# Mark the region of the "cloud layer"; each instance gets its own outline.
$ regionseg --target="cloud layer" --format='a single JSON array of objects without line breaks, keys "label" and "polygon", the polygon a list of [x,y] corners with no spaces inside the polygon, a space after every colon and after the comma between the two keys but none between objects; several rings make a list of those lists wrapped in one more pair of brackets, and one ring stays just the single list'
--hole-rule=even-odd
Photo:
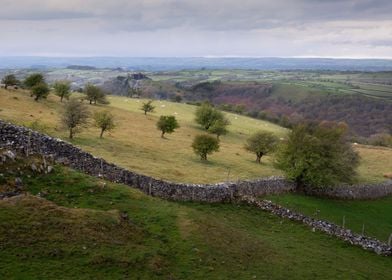
[{"label": "cloud layer", "polygon": [[336,57],[392,57],[392,15],[392,1],[350,0],[294,0],[288,1],[243,0],[239,1],[225,0],[111,0],[0,0],[0,35],[3,39],[0,45],[0,56],[13,55],[120,56],[309,56]]}]

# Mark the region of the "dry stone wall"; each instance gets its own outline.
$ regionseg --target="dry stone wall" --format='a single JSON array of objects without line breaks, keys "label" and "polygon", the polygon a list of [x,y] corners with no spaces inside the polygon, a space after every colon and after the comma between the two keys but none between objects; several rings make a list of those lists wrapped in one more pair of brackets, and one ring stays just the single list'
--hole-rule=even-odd
[{"label": "dry stone wall", "polygon": [[318,220],[290,210],[267,200],[259,200],[253,197],[243,196],[240,201],[272,213],[278,216],[295,221],[300,222],[312,228],[313,232],[317,230],[339,238],[340,239],[353,245],[359,246],[366,250],[371,251],[383,256],[392,256],[392,247],[378,240],[351,232],[351,230],[343,228],[333,223],[327,222],[329,221]]},{"label": "dry stone wall", "polygon": [[392,180],[389,180],[375,184],[369,184],[347,185],[343,185],[332,187],[317,188],[313,188],[309,187],[305,189],[300,191],[306,194],[314,196],[326,197],[330,198],[341,199],[354,200],[375,199],[387,196],[392,195]]},{"label": "dry stone wall", "polygon": [[[260,196],[268,194],[278,194],[297,190],[296,185],[280,177],[274,177],[214,184],[193,184],[175,183],[157,179],[130,171],[96,157],[67,142],[33,131],[29,129],[11,124],[0,120],[0,146],[8,146],[14,149],[22,149],[25,153],[34,152],[53,157],[56,161],[93,176],[98,176],[114,182],[123,183],[140,189],[147,194],[160,197],[166,199],[188,201],[223,202],[232,200],[242,196]],[[299,191],[312,195],[341,199],[374,199],[386,196],[392,195],[392,179],[384,182],[376,184],[344,185],[336,187],[314,188],[308,188]]]},{"label": "dry stone wall", "polygon": [[[0,120],[0,147],[10,148],[28,154],[33,152],[52,157],[53,160],[90,175],[135,187],[150,195],[172,200],[210,202],[218,202],[241,201],[277,215],[281,217],[300,222],[308,226],[335,236],[345,241],[384,256],[392,256],[392,247],[374,239],[359,235],[326,221],[317,220],[295,212],[265,200],[259,200],[255,197],[268,194],[276,194],[293,191],[297,189],[295,185],[281,177],[274,177],[252,180],[214,184],[187,184],[168,182],[132,172],[96,157],[66,142],[31,130],[23,127],[13,125]],[[375,198],[392,194],[392,181],[377,185],[345,186],[338,188],[312,189],[308,192],[314,195],[319,195],[337,198],[354,199]]]},{"label": "dry stone wall", "polygon": [[115,182],[124,184],[141,189],[145,193],[150,195],[172,200],[189,201],[214,202],[226,202],[231,201],[243,195],[257,196],[274,193],[283,193],[295,190],[295,185],[281,177],[272,177],[255,180],[251,180],[213,184],[193,184],[175,183],[157,179],[130,171],[96,157],[67,142],[33,131],[29,129],[11,124],[0,120],[0,146],[7,146],[13,149],[21,150],[25,153],[35,152],[51,157],[56,161],[77,170],[79,170],[90,175],[100,177]]}]

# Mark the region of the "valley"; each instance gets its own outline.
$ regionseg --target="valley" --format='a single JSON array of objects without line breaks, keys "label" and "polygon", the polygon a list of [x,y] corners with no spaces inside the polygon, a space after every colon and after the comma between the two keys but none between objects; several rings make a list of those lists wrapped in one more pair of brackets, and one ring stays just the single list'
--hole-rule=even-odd
[{"label": "valley", "polygon": [[[19,157],[9,165],[0,165],[0,275],[6,278],[40,279],[44,278],[69,279],[113,278],[156,279],[245,279],[364,278],[389,279],[391,272],[390,257],[380,256],[299,223],[234,200],[229,203],[212,203],[169,201],[148,195],[139,190],[87,175],[60,164],[51,165],[51,172],[36,173],[24,157]],[[184,71],[177,73],[144,73],[146,78],[137,75],[119,79],[120,70],[79,69],[55,70],[68,72],[67,78],[80,75],[81,81],[103,86],[113,80],[121,80],[122,87],[128,83],[131,94],[107,95],[104,104],[90,104],[83,93],[74,90],[70,97],[86,105],[91,117],[98,112],[106,111],[112,114],[116,127],[99,138],[100,132],[91,118],[70,140],[68,131],[61,122],[68,100],[63,101],[51,92],[47,98],[35,101],[28,89],[0,89],[0,118],[64,140],[94,155],[134,172],[173,182],[207,184],[285,175],[275,166],[275,153],[262,156],[261,164],[255,163],[255,155],[245,150],[246,140],[256,131],[270,132],[283,144],[290,134],[292,123],[284,122],[283,111],[292,122],[301,111],[316,121],[315,112],[323,120],[334,120],[333,116],[340,115],[339,121],[351,122],[350,115],[356,118],[355,111],[365,117],[352,127],[366,136],[374,132],[388,131],[389,92],[388,75],[374,77],[352,74],[353,85],[340,73],[316,78],[311,74],[264,72],[258,81],[253,71]],[[260,201],[268,200],[313,218],[327,221],[388,244],[390,233],[390,196],[373,200],[350,201],[308,196],[294,192],[257,197]],[[223,111],[228,121],[227,134],[220,136],[220,149],[203,162],[192,150],[192,141],[197,134],[210,134],[195,122],[195,112],[206,99]],[[357,143],[358,135],[351,134],[351,145],[361,158],[355,183],[369,185],[386,181],[392,169],[392,147]],[[180,127],[163,139],[155,124],[162,115],[176,116]],[[45,77],[52,82],[65,76],[46,72]],[[152,100],[153,111],[145,114],[141,107]],[[361,130],[363,126],[373,125],[374,129]]]}]

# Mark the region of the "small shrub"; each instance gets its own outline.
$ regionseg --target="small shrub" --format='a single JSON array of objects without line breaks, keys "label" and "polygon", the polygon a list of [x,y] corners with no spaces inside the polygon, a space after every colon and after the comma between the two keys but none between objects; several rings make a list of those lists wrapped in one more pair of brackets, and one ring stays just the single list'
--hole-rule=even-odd
[{"label": "small shrub", "polygon": [[2,83],[5,85],[5,89],[9,88],[7,87],[10,86],[16,86],[20,84],[20,81],[14,76],[16,75],[10,74],[8,75],[7,75],[2,79]]},{"label": "small shrub", "polygon": [[106,98],[106,95],[102,89],[96,86],[91,84],[87,84],[85,87],[84,92],[86,95],[86,99],[89,100],[89,104],[93,104],[94,102],[95,106],[97,103],[103,104],[107,104],[109,103]]},{"label": "small shrub", "polygon": [[50,127],[46,125],[39,120],[35,120],[31,122],[25,124],[25,126],[33,130],[44,133],[48,133],[50,129]]},{"label": "small shrub", "polygon": [[61,121],[64,126],[69,130],[69,138],[73,140],[74,133],[78,131],[85,125],[86,125],[90,114],[86,106],[82,103],[75,99],[71,99],[65,106],[65,110],[62,117]]},{"label": "small shrub", "polygon": [[55,93],[55,94],[60,97],[60,102],[62,102],[64,98],[69,99],[71,93],[70,90],[70,83],[67,81],[58,81],[53,85]]},{"label": "small shrub", "polygon": [[159,130],[161,131],[161,137],[164,138],[164,134],[167,133],[173,133],[176,128],[179,128],[179,125],[175,117],[173,116],[160,116],[160,118],[157,123],[156,125]]},{"label": "small shrub", "polygon": [[114,120],[114,116],[108,111],[104,111],[100,112],[96,112],[94,115],[95,126],[101,129],[100,136],[100,138],[103,138],[103,134],[105,131],[109,131],[114,129],[115,127]]},{"label": "small shrub", "polygon": [[222,112],[214,108],[211,104],[207,103],[205,103],[198,107],[195,113],[195,121],[199,124],[206,130],[207,130],[214,125],[217,121],[221,121],[222,123],[226,123],[226,118]]},{"label": "small shrub", "polygon": [[193,144],[192,142],[192,147],[195,153],[196,154],[200,156],[201,160],[206,161],[207,161],[207,155],[211,154],[215,152],[219,151],[219,140],[214,137],[207,135],[197,135],[194,139]]},{"label": "small shrub", "polygon": [[143,103],[142,107],[141,108],[142,111],[144,111],[144,113],[146,116],[148,112],[154,112],[155,106],[152,105],[152,101],[150,99],[150,101]]},{"label": "small shrub", "polygon": [[32,96],[35,96],[34,100],[37,101],[40,99],[46,99],[50,92],[49,88],[46,83],[42,82],[40,83],[35,85],[31,88],[31,92]]},{"label": "small shrub", "polygon": [[45,80],[42,74],[40,73],[33,73],[26,78],[23,83],[26,88],[30,89],[39,84],[44,83],[45,83]]},{"label": "small shrub", "polygon": [[359,164],[359,156],[353,149],[351,145],[346,138],[347,129],[340,126],[328,126],[307,124],[295,126],[289,135],[286,143],[281,146],[277,154],[276,166],[284,171],[287,178],[294,180],[302,187],[311,186],[319,187],[335,185],[341,183],[352,183],[356,175],[356,168]]},{"label": "small shrub", "polygon": [[256,163],[260,163],[262,156],[271,152],[275,150],[278,141],[277,137],[270,132],[264,131],[259,131],[249,137],[246,142],[245,147],[246,150],[255,154],[256,154]]},{"label": "small shrub", "polygon": [[209,128],[208,131],[211,133],[216,135],[218,140],[219,140],[220,136],[222,135],[226,135],[228,131],[227,128],[227,127],[230,123],[228,119],[224,118],[216,120]]}]

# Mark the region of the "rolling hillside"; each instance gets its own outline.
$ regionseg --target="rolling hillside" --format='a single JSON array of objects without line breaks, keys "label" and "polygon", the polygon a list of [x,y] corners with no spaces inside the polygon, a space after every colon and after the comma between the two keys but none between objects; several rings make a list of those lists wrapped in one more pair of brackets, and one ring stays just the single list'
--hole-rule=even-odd
[{"label": "rolling hillside", "polygon": [[[301,224],[283,219],[250,206],[238,204],[208,204],[185,202],[170,202],[148,196],[135,189],[88,176],[61,166],[55,166],[53,173],[37,175],[16,167],[22,179],[24,194],[0,200],[0,274],[3,278],[30,279],[56,278],[101,279],[229,279],[336,279],[389,279],[392,272],[391,258],[381,257],[322,233],[316,232]],[[109,110],[116,118],[117,128],[99,140],[99,130],[91,126],[77,134],[72,143],[94,154],[132,170],[168,180],[191,182],[209,182],[250,178],[282,174],[272,166],[272,157],[263,158],[261,166],[254,162],[254,156],[243,149],[245,138],[258,129],[270,131],[283,139],[289,130],[267,122],[230,113],[226,113],[231,122],[228,135],[222,137],[221,151],[212,155],[207,163],[201,162],[190,147],[194,135],[204,132],[193,122],[195,106],[164,101],[154,101],[155,112],[146,116],[139,108],[146,100],[109,96],[110,105],[89,105],[90,111]],[[358,232],[361,223],[367,223],[366,233],[384,240],[390,229],[389,220],[390,198],[366,202],[341,203],[336,201],[290,195],[267,197],[311,216],[318,209],[320,217],[339,223],[342,215],[347,215],[347,226]],[[68,134],[59,123],[64,104],[51,94],[48,99],[37,102],[24,90],[12,91],[0,90],[0,118],[24,125],[66,140]],[[359,145],[354,145],[362,157],[359,169],[361,182],[383,181],[382,174],[392,171],[392,149]],[[155,126],[159,115],[176,115],[182,127],[163,140]],[[15,171],[0,177],[0,189],[12,189],[15,184]]]},{"label": "rolling hillside", "polygon": [[23,176],[24,190],[31,193],[0,200],[0,274],[2,279],[167,279],[332,279],[340,278],[349,279],[391,279],[392,267],[391,258],[380,256],[318,232],[314,232],[306,226],[277,217],[249,206],[228,204],[176,203],[150,197],[137,190],[121,185],[106,182],[57,166],[51,174],[45,175]]},{"label": "rolling hillside", "polygon": [[[353,138],[366,144],[366,138],[378,133],[391,133],[392,116],[388,113],[392,110],[392,72],[372,72],[317,70],[279,70],[213,69],[207,69],[171,71],[153,71],[146,68],[142,74],[123,68],[93,68],[86,66],[75,66],[64,69],[40,69],[49,83],[64,79],[71,81],[74,90],[79,90],[87,83],[92,83],[102,87],[112,94],[125,96],[130,95],[140,95],[145,98],[172,100],[177,97],[182,97],[184,101],[200,102],[205,100],[209,100],[228,109],[240,105],[242,113],[267,120],[286,126],[303,119],[320,121],[324,120],[337,121],[344,121],[349,124]],[[20,79],[24,79],[27,75],[37,71],[37,69],[0,69],[0,78],[9,73],[13,73]]]},{"label": "rolling hillside", "polygon": [[[210,157],[210,161],[206,163],[201,162],[190,147],[194,136],[204,132],[193,122],[195,106],[164,101],[154,101],[156,108],[154,113],[145,116],[140,109],[141,105],[145,100],[121,97],[109,96],[110,106],[88,106],[92,111],[103,110],[110,110],[116,117],[117,127],[112,133],[105,135],[104,139],[99,139],[99,130],[91,125],[76,136],[72,142],[86,150],[129,169],[159,178],[175,181],[203,183],[278,175],[282,174],[272,166],[272,160],[270,156],[263,157],[261,165],[256,164],[254,156],[243,149],[244,142],[249,135],[257,130],[268,130],[283,138],[288,130],[276,125],[263,121],[229,113],[227,115],[231,122],[228,135],[221,137],[221,150]],[[0,90],[0,118],[16,123],[29,126],[54,136],[67,140],[68,132],[61,127],[60,120],[63,105],[56,96],[50,95],[48,99],[36,102],[24,91],[10,91]],[[383,174],[391,172],[392,168],[392,149],[357,145],[356,147],[362,156],[362,163],[359,169],[361,181],[383,181]],[[160,115],[175,115],[181,126],[175,133],[167,135],[167,139],[160,139],[160,132],[156,129],[155,124]]]},{"label": "rolling hillside", "polygon": [[[256,165],[254,156],[243,149],[244,142],[248,135],[254,131],[260,129],[272,131],[283,138],[287,130],[276,125],[270,123],[228,113],[228,117],[232,123],[229,127],[230,133],[226,136],[221,137],[221,146],[220,151],[210,156],[209,162],[203,164],[193,152],[191,144],[195,135],[205,133],[193,122],[195,106],[155,100],[156,112],[145,116],[140,107],[145,100],[109,96],[110,106],[89,106],[91,111],[104,110],[109,110],[115,115],[117,127],[112,133],[104,135],[104,139],[99,139],[99,130],[92,126],[78,134],[72,142],[86,150],[129,169],[159,178],[184,182],[198,182],[203,183],[278,175],[282,174],[272,167],[271,157],[264,157],[262,165]],[[60,103],[58,97],[52,95],[46,100],[36,102],[30,97],[28,92],[20,91],[2,91],[0,93],[0,118],[33,127],[54,136],[67,140],[68,133],[60,126],[60,115],[64,104]],[[160,138],[160,132],[156,128],[156,122],[162,114],[175,115],[178,119],[181,127],[175,133],[167,135],[166,139]]]}]

